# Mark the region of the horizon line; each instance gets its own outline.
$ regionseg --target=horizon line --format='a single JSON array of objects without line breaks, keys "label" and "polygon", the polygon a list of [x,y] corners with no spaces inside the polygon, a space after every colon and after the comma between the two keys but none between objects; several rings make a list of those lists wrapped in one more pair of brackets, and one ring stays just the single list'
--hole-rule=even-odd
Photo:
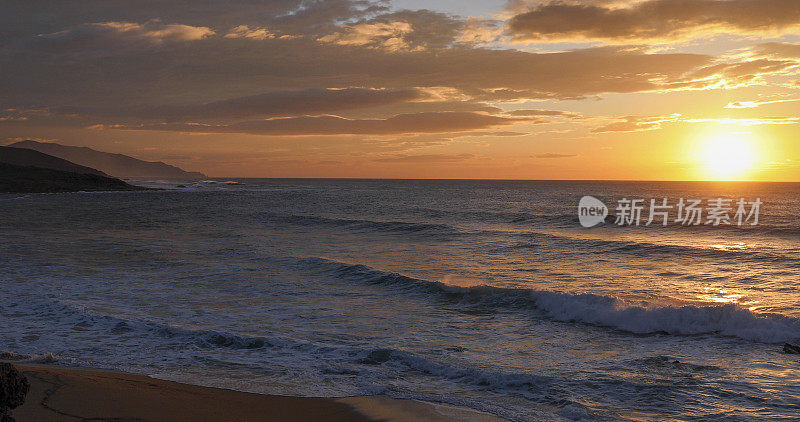
[{"label": "horizon line", "polygon": [[773,183],[798,184],[800,180],[794,181],[775,181],[753,180],[667,180],[645,179],[511,179],[451,178],[383,178],[377,177],[373,178],[367,177],[247,177],[225,176],[208,176],[209,179],[255,179],[278,180],[367,180],[372,181],[376,180],[397,181],[499,181],[518,182],[522,181],[529,182],[648,182],[671,183]]}]

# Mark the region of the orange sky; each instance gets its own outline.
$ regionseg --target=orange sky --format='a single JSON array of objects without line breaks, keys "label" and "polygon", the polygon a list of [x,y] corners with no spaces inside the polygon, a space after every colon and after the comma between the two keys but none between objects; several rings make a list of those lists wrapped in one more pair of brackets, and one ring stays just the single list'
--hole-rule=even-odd
[{"label": "orange sky", "polygon": [[35,138],[166,162],[218,177],[334,177],[693,180],[714,179],[800,181],[800,2],[777,0],[598,1],[418,2],[298,1],[173,1],[143,7],[134,1],[96,0],[42,9],[28,2],[14,2],[0,18],[0,93],[0,144]]}]

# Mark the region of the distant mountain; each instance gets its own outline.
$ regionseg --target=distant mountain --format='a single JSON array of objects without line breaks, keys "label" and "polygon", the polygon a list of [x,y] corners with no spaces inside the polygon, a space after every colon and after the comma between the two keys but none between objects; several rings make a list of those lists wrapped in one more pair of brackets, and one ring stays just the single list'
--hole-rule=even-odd
[{"label": "distant mountain", "polygon": [[64,159],[77,164],[97,169],[109,175],[121,178],[154,178],[177,179],[196,179],[207,178],[204,174],[197,172],[188,172],[176,167],[160,162],[143,161],[126,155],[102,152],[86,147],[67,146],[54,143],[45,143],[30,140],[26,140],[9,145],[9,147],[30,149]]},{"label": "distant mountain", "polygon": [[36,151],[20,148],[0,147],[0,192],[28,193],[45,192],[103,191],[110,190],[141,190],[145,188],[133,186],[121,180],[109,177],[100,171],[91,168],[78,165],[65,160]]}]

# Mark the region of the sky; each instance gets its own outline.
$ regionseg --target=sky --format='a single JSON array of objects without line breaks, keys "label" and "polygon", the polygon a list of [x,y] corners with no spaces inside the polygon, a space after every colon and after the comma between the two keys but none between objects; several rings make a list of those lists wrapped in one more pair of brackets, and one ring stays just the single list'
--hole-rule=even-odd
[{"label": "sky", "polygon": [[0,145],[28,139],[82,146],[165,162],[215,177],[309,177],[402,178],[800,181],[800,3],[796,0],[490,0],[486,1],[242,0],[93,0],[66,2],[8,0],[0,19]]}]

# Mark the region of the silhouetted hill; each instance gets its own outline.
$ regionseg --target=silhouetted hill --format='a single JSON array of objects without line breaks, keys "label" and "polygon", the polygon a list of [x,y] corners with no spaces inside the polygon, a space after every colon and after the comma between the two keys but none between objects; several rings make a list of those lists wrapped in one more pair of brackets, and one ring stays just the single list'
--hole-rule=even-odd
[{"label": "silhouetted hill", "polygon": [[0,162],[0,192],[25,193],[96,191],[144,190],[145,188],[133,186],[121,180],[96,174],[79,173],[62,171],[45,168],[26,166],[18,166]]},{"label": "silhouetted hill", "polygon": [[131,185],[121,180],[109,177],[98,170],[75,164],[71,162],[36,151],[22,148],[0,147],[0,192],[28,193],[121,190],[139,190],[146,189]]},{"label": "silhouetted hill", "polygon": [[9,145],[10,147],[30,149],[61,158],[80,165],[98,169],[109,175],[121,178],[155,178],[178,179],[197,179],[207,177],[200,172],[188,172],[176,167],[160,162],[153,162],[145,161],[121,154],[106,153],[85,147],[66,146],[54,143],[48,143],[26,140]]},{"label": "silhouetted hill", "polygon": [[85,174],[93,174],[103,176],[108,176],[101,171],[88,167],[78,165],[69,161],[34,150],[30,149],[11,147],[0,147],[0,163],[4,163],[19,166],[30,166],[55,170]]}]

